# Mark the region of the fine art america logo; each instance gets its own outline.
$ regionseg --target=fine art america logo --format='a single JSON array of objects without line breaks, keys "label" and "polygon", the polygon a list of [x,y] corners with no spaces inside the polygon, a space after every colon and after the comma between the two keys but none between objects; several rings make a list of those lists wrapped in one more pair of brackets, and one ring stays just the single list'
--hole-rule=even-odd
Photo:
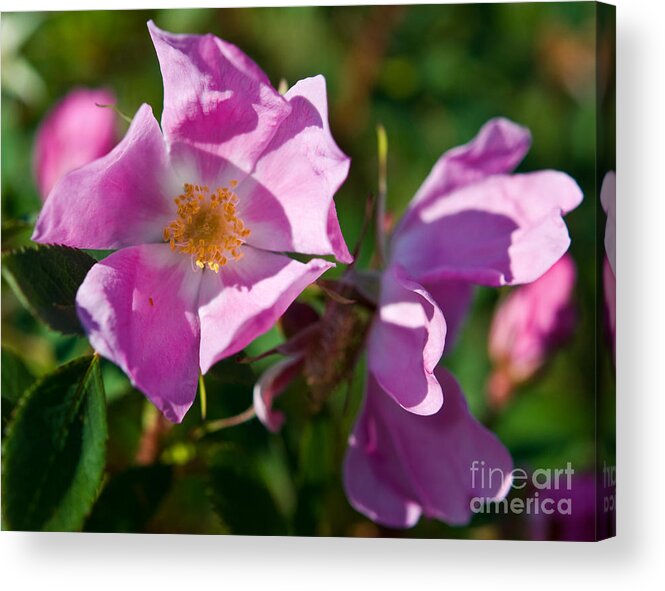
[{"label": "fine art america logo", "polygon": [[[473,513],[506,513],[536,515],[541,514],[550,515],[556,513],[567,516],[572,514],[572,492],[574,470],[570,461],[565,468],[536,469],[530,476],[524,469],[516,468],[507,473],[503,469],[487,466],[485,461],[474,460],[470,467],[472,491],[500,491],[495,497],[476,496],[471,499],[470,508]],[[508,500],[507,495],[509,487],[520,491],[530,485],[534,491],[532,495],[525,498],[517,497]]]}]

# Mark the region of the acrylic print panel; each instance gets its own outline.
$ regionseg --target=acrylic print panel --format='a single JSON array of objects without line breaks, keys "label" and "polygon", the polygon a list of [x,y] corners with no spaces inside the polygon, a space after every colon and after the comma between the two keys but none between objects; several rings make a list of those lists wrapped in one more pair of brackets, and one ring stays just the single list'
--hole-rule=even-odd
[{"label": "acrylic print panel", "polygon": [[616,276],[614,142],[614,10],[599,3],[563,3],[214,9],[3,14],[2,145],[2,350],[2,529],[20,530],[595,541],[614,535],[614,344]]}]

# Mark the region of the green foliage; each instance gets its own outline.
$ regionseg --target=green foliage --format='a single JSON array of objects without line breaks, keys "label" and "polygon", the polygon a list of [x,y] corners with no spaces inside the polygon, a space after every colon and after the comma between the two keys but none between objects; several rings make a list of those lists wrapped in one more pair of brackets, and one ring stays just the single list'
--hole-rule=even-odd
[{"label": "green foliage", "polygon": [[61,246],[49,246],[40,245],[29,248],[25,248],[4,254],[2,258],[2,266],[3,274],[23,304],[52,329],[68,334],[84,334],[76,313],[75,300],[76,293],[90,268],[95,264],[95,260],[80,250]]},{"label": "green foliage", "polygon": [[116,475],[106,484],[85,525],[85,531],[94,532],[130,533],[143,531],[146,524],[158,508],[161,502],[168,492],[172,479],[172,466],[157,465],[132,467]]},{"label": "green foliage", "polygon": [[21,400],[7,434],[3,449],[2,499],[3,527],[14,530],[76,531],[80,529],[97,495],[104,469],[107,428],[103,386],[98,357],[83,357],[65,365],[38,381]]},{"label": "green foliage", "polygon": [[2,432],[4,437],[5,428],[8,422],[12,412],[19,401],[30,385],[34,382],[34,378],[20,357],[11,350],[2,345],[1,360],[2,371],[1,378],[2,418]]},{"label": "green foliage", "polygon": [[216,458],[209,470],[209,498],[216,512],[222,521],[233,533],[241,535],[284,535],[288,533],[286,523],[265,483],[250,462],[245,461],[237,453],[229,454],[225,453]]},{"label": "green foliage", "polygon": [[21,220],[9,220],[2,222],[2,228],[1,232],[2,236],[2,251],[13,249],[23,246],[27,246],[31,244],[30,237],[33,226]]}]

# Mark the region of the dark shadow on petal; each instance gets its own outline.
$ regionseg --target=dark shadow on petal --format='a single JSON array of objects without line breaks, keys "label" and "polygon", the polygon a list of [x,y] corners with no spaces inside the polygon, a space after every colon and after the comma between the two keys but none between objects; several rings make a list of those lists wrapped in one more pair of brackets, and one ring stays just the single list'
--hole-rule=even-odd
[{"label": "dark shadow on petal", "polygon": [[398,236],[393,248],[394,258],[412,276],[424,282],[433,280],[439,273],[451,278],[463,279],[469,276],[486,275],[488,279],[502,277],[508,282],[513,279],[509,249],[513,244],[512,235],[519,227],[515,221],[507,216],[479,210],[466,210],[461,212],[444,216],[430,221],[420,220],[417,228],[408,233]]}]

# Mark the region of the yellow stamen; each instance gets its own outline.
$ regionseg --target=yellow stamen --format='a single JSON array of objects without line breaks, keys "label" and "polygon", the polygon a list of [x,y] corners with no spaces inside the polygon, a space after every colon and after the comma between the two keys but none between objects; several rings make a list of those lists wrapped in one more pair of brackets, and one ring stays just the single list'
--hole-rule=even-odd
[{"label": "yellow stamen", "polygon": [[[163,240],[169,243],[172,250],[191,255],[194,262],[200,269],[208,268],[216,273],[230,260],[239,260],[242,256],[241,247],[250,233],[236,213],[237,195],[228,187],[220,187],[211,193],[208,186],[184,184],[184,193],[174,199],[177,209],[177,218],[166,226],[163,233]],[[239,183],[233,179],[229,184],[234,189]]]}]

